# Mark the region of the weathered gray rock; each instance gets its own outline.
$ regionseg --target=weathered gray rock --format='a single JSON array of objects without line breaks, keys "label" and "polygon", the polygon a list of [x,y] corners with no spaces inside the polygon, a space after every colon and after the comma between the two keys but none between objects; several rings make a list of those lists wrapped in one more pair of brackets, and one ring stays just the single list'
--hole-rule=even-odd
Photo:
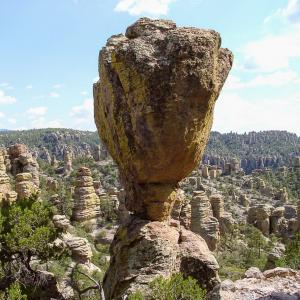
[{"label": "weathered gray rock", "polygon": [[190,229],[191,217],[191,206],[189,201],[185,195],[183,190],[179,189],[177,191],[177,196],[172,209],[171,217],[175,220],[179,221],[181,225],[185,227],[186,229]]},{"label": "weathered gray rock", "polygon": [[85,264],[90,262],[92,256],[92,252],[91,248],[87,239],[75,236],[67,232],[68,233],[62,234],[63,240],[67,246],[71,251],[72,255],[72,257],[76,262],[80,263]]},{"label": "weathered gray rock", "polygon": [[221,285],[215,288],[208,296],[208,300],[253,300],[257,299],[266,300],[300,300],[300,272],[291,269],[279,268],[274,269],[259,273],[258,271],[254,272],[248,270],[246,278],[234,282],[227,280],[221,283]]},{"label": "weathered gray rock", "polygon": [[138,289],[144,290],[147,294],[148,288],[148,284],[157,276],[162,275],[167,277],[176,272],[180,272],[194,277],[204,286],[209,290],[219,281],[217,273],[218,265],[215,259],[209,250],[204,240],[199,236],[182,228],[169,227],[166,223],[146,221],[136,218],[132,218],[129,223],[120,227],[111,246],[111,263],[104,279],[104,288],[107,299],[119,299],[123,296]]}]

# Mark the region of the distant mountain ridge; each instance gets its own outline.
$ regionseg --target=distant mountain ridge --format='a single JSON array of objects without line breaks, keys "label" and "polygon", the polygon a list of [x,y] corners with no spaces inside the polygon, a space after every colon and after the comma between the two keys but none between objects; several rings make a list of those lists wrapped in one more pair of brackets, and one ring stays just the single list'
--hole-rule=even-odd
[{"label": "distant mountain ridge", "polygon": [[[268,167],[276,167],[284,165],[289,165],[295,156],[300,156],[300,137],[295,134],[284,131],[279,131],[273,130],[271,131],[251,132],[243,134],[233,133],[233,132],[222,134],[218,132],[211,132],[203,158],[203,162],[212,165],[220,165],[231,160],[233,158],[239,158],[242,162],[242,166],[247,173],[254,169]],[[56,155],[58,159],[62,159],[63,151],[66,148],[72,148],[73,152],[79,155],[85,153],[88,147],[92,152],[96,150],[100,142],[97,132],[84,131],[69,129],[54,129],[38,129],[15,131],[0,131],[0,145],[6,147],[15,143],[23,143],[27,145],[32,149],[48,149],[50,155]]]}]

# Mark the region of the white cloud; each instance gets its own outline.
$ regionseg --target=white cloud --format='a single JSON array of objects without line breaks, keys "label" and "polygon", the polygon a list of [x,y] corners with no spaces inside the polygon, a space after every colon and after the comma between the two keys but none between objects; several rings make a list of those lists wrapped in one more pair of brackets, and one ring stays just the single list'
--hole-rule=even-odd
[{"label": "white cloud", "polygon": [[60,128],[64,127],[60,120],[55,120],[47,121],[43,116],[35,118],[31,122],[31,126],[34,128]]},{"label": "white cloud", "polygon": [[287,7],[282,10],[282,15],[288,19],[293,22],[297,22],[300,21],[300,1],[298,0],[289,0]]},{"label": "white cloud", "polygon": [[271,130],[285,130],[299,134],[300,134],[299,122],[300,100],[300,94],[296,94],[284,97],[285,98],[266,98],[251,100],[242,97],[236,93],[226,92],[222,94],[217,102],[215,112],[215,119],[213,129],[222,132],[236,131],[241,133],[250,131]]},{"label": "white cloud", "polygon": [[83,91],[80,93],[82,96],[86,96],[88,93],[89,92]]},{"label": "white cloud", "polygon": [[48,95],[52,98],[60,98],[60,94],[55,92],[52,92]]},{"label": "white cloud", "polygon": [[14,118],[8,118],[7,121],[11,124],[16,124],[17,122],[18,121]]},{"label": "white cloud", "polygon": [[93,100],[91,99],[85,99],[82,105],[75,106],[71,108],[71,111],[70,116],[73,117],[88,119],[89,118],[93,118]]},{"label": "white cloud", "polygon": [[14,88],[12,85],[6,82],[2,82],[4,83],[0,83],[0,87],[6,90],[13,90]]},{"label": "white cloud", "polygon": [[24,88],[28,89],[32,89],[34,87],[32,85],[28,85]]},{"label": "white cloud", "polygon": [[267,35],[260,39],[255,41],[251,41],[242,48],[241,52],[245,56],[246,62],[245,67],[249,69],[254,69],[265,72],[270,72],[290,67],[290,61],[296,58],[300,58],[300,31],[298,26],[293,26],[292,30],[276,35]]},{"label": "white cloud", "polygon": [[162,15],[167,15],[169,9],[169,5],[175,0],[119,0],[115,8],[116,11],[123,12],[127,12],[131,15],[136,15],[147,14],[155,16]]},{"label": "white cloud", "polygon": [[0,112],[0,118],[3,118],[5,115],[3,112]]},{"label": "white cloud", "polygon": [[34,107],[30,108],[26,111],[29,116],[29,118],[34,118],[38,117],[43,116],[45,115],[48,109],[47,107],[41,106],[39,107]]},{"label": "white cloud", "polygon": [[296,23],[300,22],[300,0],[289,0],[287,6],[283,8],[281,8],[277,10],[272,14],[269,16],[265,18],[264,23],[268,23],[269,22],[273,19],[278,18],[285,19],[291,22]]},{"label": "white cloud", "polygon": [[59,89],[63,87],[63,84],[55,84],[54,86],[53,84],[53,89]]},{"label": "white cloud", "polygon": [[15,97],[10,96],[6,95],[4,91],[0,90],[0,104],[12,104],[16,102],[17,101]]},{"label": "white cloud", "polygon": [[246,82],[241,81],[240,78],[233,75],[229,75],[224,87],[227,90],[234,90],[246,88],[259,87],[277,87],[286,85],[291,84],[299,84],[300,80],[300,76],[294,71],[290,70],[284,70],[271,73],[259,75],[250,80]]}]

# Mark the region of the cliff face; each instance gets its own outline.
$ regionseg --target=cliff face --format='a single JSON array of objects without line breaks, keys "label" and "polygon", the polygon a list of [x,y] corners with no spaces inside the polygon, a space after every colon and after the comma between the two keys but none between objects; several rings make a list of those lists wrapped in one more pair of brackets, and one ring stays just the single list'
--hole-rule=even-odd
[{"label": "cliff face", "polygon": [[[101,138],[119,167],[121,179],[124,186],[126,208],[134,214],[120,228],[114,240],[111,250],[112,257],[109,269],[104,280],[104,287],[107,299],[118,298],[138,288],[146,289],[147,284],[158,275],[168,276],[175,272],[181,271],[186,275],[193,275],[206,289],[211,289],[218,282],[217,263],[209,251],[205,241],[196,234],[186,230],[180,226],[180,221],[169,221],[172,208],[178,194],[177,189],[178,182],[197,166],[202,155],[211,129],[214,105],[230,69],[232,64],[232,55],[229,50],[220,48],[221,40],[219,35],[216,31],[191,28],[179,28],[171,21],[142,18],[127,29],[126,34],[111,37],[100,53],[99,62],[99,74],[101,79],[94,86],[95,121]],[[153,265],[153,258],[157,258],[158,263]]]}]

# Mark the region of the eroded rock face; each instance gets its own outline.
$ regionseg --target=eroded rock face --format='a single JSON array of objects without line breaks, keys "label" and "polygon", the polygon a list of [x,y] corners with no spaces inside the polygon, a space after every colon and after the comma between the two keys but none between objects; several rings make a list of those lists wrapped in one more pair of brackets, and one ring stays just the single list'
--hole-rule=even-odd
[{"label": "eroded rock face", "polygon": [[[124,200],[127,210],[132,213],[119,228],[111,247],[111,263],[104,280],[105,295],[107,299],[119,299],[137,289],[147,290],[147,284],[159,275],[167,276],[180,271],[186,276],[190,275],[196,278],[200,284],[210,290],[218,282],[217,263],[209,251],[206,242],[198,235],[185,229],[180,223],[188,228],[188,222],[181,222],[180,217],[178,197],[178,182],[188,175],[198,164],[204,150],[212,124],[214,104],[226,79],[232,64],[232,55],[229,50],[220,48],[221,42],[220,35],[216,31],[191,28],[179,28],[171,21],[142,18],[127,29],[126,34],[111,37],[100,53],[99,62],[99,75],[101,79],[94,86],[94,98],[95,120],[100,136],[119,168],[121,181],[124,187]],[[178,221],[172,220],[168,223],[174,202]]]},{"label": "eroded rock face", "polygon": [[176,272],[181,272],[186,275],[190,275],[197,279],[204,286],[209,290],[219,281],[217,273],[218,265],[214,257],[210,252],[204,240],[199,236],[181,227],[181,229],[169,226],[165,223],[159,222],[151,222],[134,217],[128,223],[121,226],[116,233],[115,238],[111,246],[112,258],[109,269],[104,279],[104,288],[107,299],[119,299],[123,296],[138,289],[144,290],[147,294],[148,289],[147,285],[157,276],[162,275],[167,277]]},{"label": "eroded rock face", "polygon": [[30,173],[32,176],[32,180],[36,187],[39,187],[40,182],[39,177],[39,166],[36,160],[29,151],[26,145],[22,144],[16,144],[9,147],[8,152],[11,164],[11,173],[15,176],[20,173]]},{"label": "eroded rock face", "polygon": [[33,178],[31,174],[32,173],[20,173],[16,175],[16,191],[18,196],[16,197],[19,199],[28,198],[39,193],[39,191],[35,184],[33,182]]},{"label": "eroded rock face", "polygon": [[118,164],[126,192],[126,204],[129,210],[145,218],[152,220],[166,220],[176,196],[176,184],[196,167],[203,153],[212,124],[214,104],[224,83],[232,64],[232,55],[229,50],[220,48],[221,42],[220,36],[216,31],[191,28],[177,28],[174,22],[163,20],[151,20],[144,17],[128,28],[125,35],[112,36],[100,53],[99,64],[99,73],[101,80],[94,85],[95,121],[101,137],[113,158]]},{"label": "eroded rock face", "polygon": [[218,242],[220,238],[220,232],[218,219],[214,217],[212,209],[211,204],[205,192],[203,191],[195,191],[191,201],[191,230],[196,233],[200,235],[204,238],[207,243],[209,248],[211,251],[215,250]]},{"label": "eroded rock face", "polygon": [[17,195],[11,188],[10,179],[7,173],[6,172],[5,158],[5,154],[4,150],[0,149],[0,205],[2,201],[5,201],[7,203],[11,203],[15,201],[17,197]]}]

